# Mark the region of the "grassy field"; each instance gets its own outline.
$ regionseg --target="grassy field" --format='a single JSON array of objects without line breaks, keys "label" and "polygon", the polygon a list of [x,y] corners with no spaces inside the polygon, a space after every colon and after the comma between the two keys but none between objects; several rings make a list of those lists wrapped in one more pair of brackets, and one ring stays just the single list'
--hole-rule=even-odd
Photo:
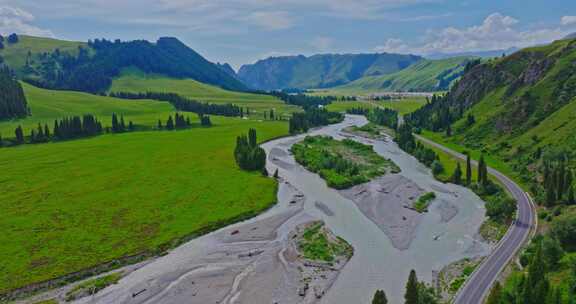
[{"label": "grassy field", "polygon": [[[0,122],[0,133],[5,138],[14,137],[14,130],[19,124],[23,127],[26,134],[39,123],[47,123],[51,129],[55,119],[57,119],[72,115],[93,114],[97,116],[105,126],[111,126],[111,113],[124,114],[126,121],[131,120],[136,124],[145,125],[155,125],[158,119],[166,120],[168,115],[175,112],[173,108],[168,102],[162,102],[146,100],[133,101],[99,96],[80,92],[62,91],[55,91],[42,89],[23,83],[25,93],[32,115],[24,119],[20,119]],[[192,112],[190,116],[195,116]]]},{"label": "grassy field", "polygon": [[[239,216],[253,213],[267,208],[276,198],[276,182],[257,173],[248,173],[237,168],[233,158],[233,151],[236,137],[251,128],[257,129],[260,141],[287,134],[287,122],[266,122],[212,116],[212,128],[196,128],[180,131],[157,131],[102,135],[94,138],[0,149],[0,184],[2,188],[0,195],[0,229],[3,233],[0,237],[0,292],[70,273],[119,257],[157,248],[169,242]],[[12,130],[15,124],[33,126],[36,122],[72,114],[93,113],[104,116],[114,112],[124,113],[137,123],[151,123],[173,111],[169,104],[153,101],[124,101],[78,93],[46,91],[25,86],[33,116],[17,122],[0,122],[0,130]],[[194,123],[198,117],[191,115]]]},{"label": "grassy field", "polygon": [[392,109],[398,111],[400,115],[404,115],[413,112],[423,106],[426,102],[425,98],[405,98],[407,99],[402,99],[386,101],[374,101],[370,100],[360,101],[340,101],[331,103],[327,107],[328,110],[338,112],[344,112],[348,109],[361,107],[362,108],[367,108],[371,109],[376,107],[380,107]]},{"label": "grassy field", "polygon": [[134,69],[125,69],[118,78],[114,79],[110,92],[148,92],[146,91],[176,93],[196,100],[214,103],[233,103],[245,107],[249,107],[252,111],[259,112],[254,114],[257,118],[260,117],[262,111],[273,109],[279,113],[286,115],[298,110],[296,106],[287,105],[282,101],[272,96],[256,94],[235,92],[204,84],[191,79],[173,79],[158,75],[145,74],[138,70]]}]

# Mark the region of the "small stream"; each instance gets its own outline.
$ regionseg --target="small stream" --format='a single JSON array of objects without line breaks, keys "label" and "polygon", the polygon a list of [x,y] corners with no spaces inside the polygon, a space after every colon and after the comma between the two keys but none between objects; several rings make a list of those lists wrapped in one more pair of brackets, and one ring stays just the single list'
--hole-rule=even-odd
[{"label": "small stream", "polygon": [[[279,168],[280,176],[306,196],[305,212],[314,217],[324,220],[333,232],[347,240],[355,249],[354,255],[321,303],[334,304],[369,303],[375,290],[384,289],[391,303],[402,303],[406,280],[411,269],[415,269],[419,278],[430,282],[434,271],[438,271],[444,266],[463,258],[489,254],[490,249],[488,245],[477,240],[477,232],[485,217],[484,202],[469,189],[451,184],[444,184],[435,180],[430,171],[413,157],[403,151],[390,139],[385,141],[350,137],[361,142],[372,145],[377,153],[394,161],[402,170],[401,175],[412,181],[427,192],[434,191],[437,197],[430,207],[430,211],[423,216],[409,249],[399,250],[393,247],[389,239],[375,224],[362,214],[353,202],[345,198],[336,190],[329,188],[319,176],[304,169],[295,163],[293,157],[288,154],[290,146],[304,137],[304,135],[275,140],[262,145],[269,155],[268,166],[269,173]],[[368,123],[363,116],[347,115],[344,122],[311,131],[309,135],[328,135],[340,140],[350,136],[342,133],[343,128],[354,125],[359,126]],[[440,205],[443,200],[458,208],[458,213],[448,222],[442,221]],[[282,188],[286,184],[280,184],[279,205],[268,212],[276,212],[285,206]],[[310,202],[319,202],[331,211],[327,211]]]}]

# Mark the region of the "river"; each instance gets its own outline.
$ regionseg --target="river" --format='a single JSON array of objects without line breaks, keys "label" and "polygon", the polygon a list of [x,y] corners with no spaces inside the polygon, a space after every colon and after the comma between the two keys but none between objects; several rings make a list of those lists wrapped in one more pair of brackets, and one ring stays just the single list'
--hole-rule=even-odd
[{"label": "river", "polygon": [[[391,140],[373,140],[356,137],[351,138],[372,145],[377,153],[394,161],[401,169],[400,175],[427,192],[435,192],[437,197],[430,207],[430,211],[422,215],[413,235],[409,248],[403,250],[395,248],[389,237],[352,202],[336,190],[329,188],[321,178],[296,164],[289,152],[290,146],[308,135],[328,135],[338,139],[351,136],[341,133],[344,128],[354,125],[358,126],[368,123],[364,117],[347,115],[343,122],[313,130],[306,134],[274,140],[261,145],[268,153],[267,170],[272,173],[278,168],[282,181],[279,186],[278,204],[266,212],[251,220],[233,225],[191,241],[131,273],[117,284],[110,287],[95,296],[82,299],[81,303],[214,303],[196,298],[198,291],[192,293],[190,285],[200,284],[202,278],[211,277],[199,291],[206,291],[218,284],[220,289],[214,289],[213,296],[220,292],[224,301],[218,303],[236,303],[259,304],[259,297],[253,297],[251,303],[239,301],[241,292],[249,293],[258,288],[266,289],[273,279],[271,273],[282,267],[270,266],[262,269],[264,263],[246,265],[231,261],[229,253],[244,250],[270,250],[270,257],[278,256],[280,242],[296,225],[310,219],[321,219],[337,235],[348,241],[354,248],[354,255],[344,267],[320,303],[332,304],[369,303],[375,290],[384,288],[390,303],[402,303],[407,278],[411,269],[417,270],[418,278],[430,282],[434,271],[463,258],[489,254],[490,246],[477,240],[477,232],[485,217],[484,202],[471,191],[463,187],[436,181],[429,170],[414,158],[404,152]],[[234,246],[224,239],[242,229],[266,220],[278,232],[276,236],[251,241],[238,239]],[[459,211],[447,221],[443,216],[442,204],[454,205]],[[279,217],[290,212],[290,218],[273,225],[269,219]],[[303,200],[294,204],[294,192]],[[242,284],[242,279],[251,276],[253,280]],[[228,285],[233,286],[235,293],[230,293]],[[144,295],[135,297],[140,291]]]}]

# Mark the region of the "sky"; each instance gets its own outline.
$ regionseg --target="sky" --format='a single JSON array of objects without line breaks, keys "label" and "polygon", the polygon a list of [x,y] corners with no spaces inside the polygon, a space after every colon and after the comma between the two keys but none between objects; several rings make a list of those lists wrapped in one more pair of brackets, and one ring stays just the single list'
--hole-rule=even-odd
[{"label": "sky", "polygon": [[507,49],[513,47],[518,48],[551,42],[576,31],[576,1],[572,0],[367,0],[57,0],[0,0],[0,34],[16,33],[83,41],[98,38],[130,40],[143,39],[154,41],[159,37],[175,36],[213,62],[229,62],[235,68],[271,56],[326,53],[364,53],[383,52],[408,53],[421,55]]}]

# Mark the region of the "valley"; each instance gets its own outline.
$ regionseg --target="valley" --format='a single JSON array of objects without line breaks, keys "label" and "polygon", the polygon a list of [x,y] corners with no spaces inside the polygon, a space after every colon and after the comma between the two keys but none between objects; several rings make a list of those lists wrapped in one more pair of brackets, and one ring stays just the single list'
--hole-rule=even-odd
[{"label": "valley", "polygon": [[[22,8],[0,6],[0,231],[0,303],[33,304],[89,303],[364,304],[573,304],[576,293],[576,153],[576,37],[566,32],[576,26],[576,16],[562,16],[558,28],[533,32],[529,26],[517,31],[519,20],[495,12],[477,26],[436,28],[436,24],[459,18],[461,14],[411,17],[399,22],[406,26],[379,31],[382,43],[370,47],[360,42],[374,36],[355,34],[354,41],[341,38],[354,32],[359,23],[373,30],[390,9],[370,5],[350,18],[350,24],[330,33],[339,40],[318,32],[332,22],[303,26],[299,22],[310,17],[341,19],[335,12],[353,7],[339,3],[322,13],[310,8],[296,18],[292,10],[305,4],[274,3],[279,12],[254,11],[249,17],[226,10],[213,21],[235,24],[224,32],[200,25],[206,20],[190,18],[190,27],[172,23],[174,34],[206,32],[200,36],[167,37],[163,18],[145,36],[142,32],[150,20],[129,20],[107,34],[113,37],[149,37],[124,39],[90,38],[108,28],[87,22],[65,41],[59,27],[46,31]],[[229,4],[215,3],[178,7],[175,19]],[[426,20],[425,35],[416,40],[410,25]],[[177,5],[164,3],[154,16],[176,9]],[[487,45],[484,36],[502,40],[505,32],[511,40]],[[64,17],[55,14],[51,20],[40,17],[46,25]],[[410,41],[391,37],[392,33],[413,37]],[[248,28],[255,35],[249,39],[240,33]],[[118,3],[125,9],[134,4]]]}]

